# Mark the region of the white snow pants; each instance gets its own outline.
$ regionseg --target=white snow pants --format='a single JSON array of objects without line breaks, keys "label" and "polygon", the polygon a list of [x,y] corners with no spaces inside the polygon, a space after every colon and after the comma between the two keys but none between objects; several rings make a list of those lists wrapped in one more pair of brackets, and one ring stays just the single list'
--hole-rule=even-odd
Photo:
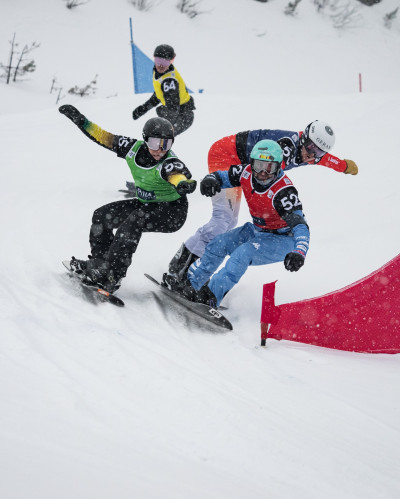
[{"label": "white snow pants", "polygon": [[211,198],[212,202],[212,215],[210,220],[196,231],[197,232],[185,242],[185,246],[194,254],[200,257],[203,255],[206,246],[215,236],[226,232],[237,226],[242,190],[239,186],[234,188],[224,189]]}]

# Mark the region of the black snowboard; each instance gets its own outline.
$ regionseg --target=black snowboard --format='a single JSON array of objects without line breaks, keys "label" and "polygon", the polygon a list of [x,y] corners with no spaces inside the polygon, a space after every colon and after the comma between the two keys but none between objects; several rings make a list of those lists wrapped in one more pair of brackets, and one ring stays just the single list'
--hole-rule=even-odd
[{"label": "black snowboard", "polygon": [[180,294],[170,290],[159,283],[156,279],[149,275],[145,273],[144,275],[160,289],[164,293],[176,302],[180,304],[188,310],[197,315],[216,325],[229,330],[233,329],[232,324],[228,320],[220,311],[205,304],[190,301],[186,299]]},{"label": "black snowboard", "polygon": [[122,307],[126,304],[120,298],[96,286],[89,285],[83,282],[80,274],[76,273],[70,266],[70,260],[65,260],[61,262],[68,271],[69,271],[70,275],[77,279],[80,283],[82,287],[89,291],[93,293],[93,295],[101,301],[106,301],[117,306]]}]

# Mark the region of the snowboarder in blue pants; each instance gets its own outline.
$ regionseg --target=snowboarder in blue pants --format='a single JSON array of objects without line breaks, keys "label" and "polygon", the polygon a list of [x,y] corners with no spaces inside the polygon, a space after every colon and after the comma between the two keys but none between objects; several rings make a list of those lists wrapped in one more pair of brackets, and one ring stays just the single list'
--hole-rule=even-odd
[{"label": "snowboarder in blue pants", "polygon": [[[217,171],[206,176],[200,184],[201,193],[206,196],[213,196],[222,189],[241,186],[254,223],[247,223],[242,226],[215,237],[206,247],[204,255],[193,263],[188,270],[187,279],[181,291],[190,300],[205,303],[212,306],[219,306],[224,296],[243,276],[249,265],[263,265],[283,261],[286,269],[290,271],[297,271],[303,266],[308,249],[310,236],[309,229],[302,210],[302,205],[297,191],[291,181],[282,171],[283,152],[279,144],[271,140],[262,140],[255,145],[251,153],[251,164],[234,166],[227,171]],[[218,273],[214,274],[227,255],[231,255],[225,265]]]}]

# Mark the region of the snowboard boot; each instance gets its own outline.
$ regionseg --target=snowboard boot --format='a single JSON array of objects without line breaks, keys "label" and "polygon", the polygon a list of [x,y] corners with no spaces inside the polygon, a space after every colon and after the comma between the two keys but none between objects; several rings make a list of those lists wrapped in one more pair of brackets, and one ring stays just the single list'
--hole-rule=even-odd
[{"label": "snowboard boot", "polygon": [[86,270],[87,266],[87,260],[82,260],[76,259],[73,255],[70,261],[70,266],[71,270],[78,274],[81,274]]},{"label": "snowboard boot", "polygon": [[196,298],[194,301],[205,304],[212,308],[217,308],[217,299],[214,294],[210,289],[207,282],[196,294]]},{"label": "snowboard boot", "polygon": [[188,269],[191,264],[199,258],[198,256],[190,252],[184,243],[183,243],[169,264],[169,274],[178,278],[179,279],[183,279],[186,275]]},{"label": "snowboard boot", "polygon": [[92,286],[97,286],[102,289],[112,294],[120,288],[122,278],[117,278],[114,273],[113,270],[109,269],[108,264],[103,264],[102,267],[94,268],[88,268],[83,272],[82,279],[82,283]]},{"label": "snowboard boot", "polygon": [[181,287],[178,291],[183,297],[190,301],[197,301],[197,292],[193,287],[188,279],[185,279],[182,283]]},{"label": "snowboard boot", "polygon": [[78,274],[80,274],[84,273],[87,269],[100,267],[105,263],[104,259],[98,258],[94,258],[90,255],[88,255],[88,260],[84,260],[76,259],[73,255],[70,261],[70,266],[71,270]]},{"label": "snowboard boot", "polygon": [[167,288],[172,291],[178,292],[182,290],[185,281],[171,274],[165,273],[164,273],[162,278],[161,285],[162,286]]}]

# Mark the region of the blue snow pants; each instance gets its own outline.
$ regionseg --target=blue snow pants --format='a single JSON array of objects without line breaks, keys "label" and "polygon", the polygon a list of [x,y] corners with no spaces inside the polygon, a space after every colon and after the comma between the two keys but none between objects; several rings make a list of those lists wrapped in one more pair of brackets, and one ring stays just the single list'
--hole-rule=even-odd
[{"label": "blue snow pants", "polygon": [[285,256],[295,248],[295,242],[292,234],[279,234],[259,231],[252,223],[247,223],[242,226],[217,236],[208,244],[202,257],[192,264],[188,272],[189,279],[193,287],[198,290],[207,282],[221,264],[227,255],[231,255],[224,267],[212,277],[208,286],[216,297],[218,306],[227,292],[237,283],[246,271],[249,265],[258,266],[284,261]]}]

